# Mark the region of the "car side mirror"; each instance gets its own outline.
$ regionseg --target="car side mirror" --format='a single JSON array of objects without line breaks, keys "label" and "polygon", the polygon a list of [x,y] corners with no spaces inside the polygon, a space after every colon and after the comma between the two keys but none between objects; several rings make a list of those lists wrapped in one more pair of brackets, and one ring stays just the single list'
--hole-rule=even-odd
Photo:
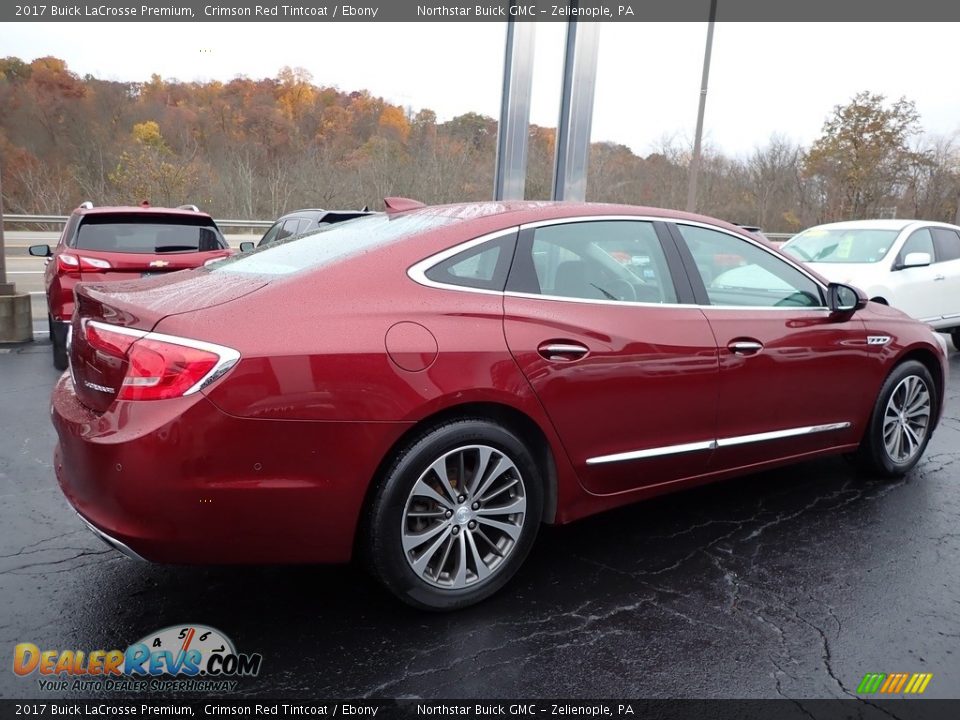
[{"label": "car side mirror", "polygon": [[255,246],[252,241],[246,241],[240,243],[239,248],[241,253],[245,253],[254,250]]},{"label": "car side mirror", "polygon": [[48,257],[52,256],[52,251],[49,245],[45,244],[41,244],[39,245],[34,245],[29,247],[28,250],[29,255],[40,257]]},{"label": "car side mirror", "polygon": [[831,283],[828,287],[828,306],[832,313],[851,313],[866,306],[867,299],[862,293],[852,286],[838,283]]},{"label": "car side mirror", "polygon": [[911,253],[906,254],[900,268],[922,267],[929,266],[933,260],[928,252],[911,252]]}]

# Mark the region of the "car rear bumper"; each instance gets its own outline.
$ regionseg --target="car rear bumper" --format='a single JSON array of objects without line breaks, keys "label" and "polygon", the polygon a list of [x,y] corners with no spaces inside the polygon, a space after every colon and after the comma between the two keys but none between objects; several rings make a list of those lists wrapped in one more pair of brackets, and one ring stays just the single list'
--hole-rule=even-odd
[{"label": "car rear bumper", "polygon": [[93,413],[78,401],[67,372],[53,391],[52,418],[60,439],[53,457],[58,483],[70,503],[94,533],[124,553],[155,562],[184,563],[263,563],[344,562],[351,558],[357,524],[367,490],[380,460],[408,426],[404,423],[312,422],[240,419],[223,413],[201,394],[170,400],[116,403],[104,414]]}]

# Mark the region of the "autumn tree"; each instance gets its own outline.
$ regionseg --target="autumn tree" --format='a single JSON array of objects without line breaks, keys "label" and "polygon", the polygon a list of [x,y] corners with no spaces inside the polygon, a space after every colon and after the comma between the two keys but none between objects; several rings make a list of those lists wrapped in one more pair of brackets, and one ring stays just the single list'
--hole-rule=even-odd
[{"label": "autumn tree", "polygon": [[857,219],[879,214],[883,208],[895,203],[895,198],[908,178],[911,167],[921,158],[909,146],[910,139],[919,133],[919,115],[913,102],[903,98],[889,105],[884,95],[860,92],[846,105],[835,107],[831,116],[825,121],[821,137],[816,140],[804,159],[804,169],[807,176],[821,181],[824,219]]},{"label": "autumn tree", "polygon": [[130,147],[121,154],[117,167],[108,176],[123,202],[137,203],[145,199],[156,205],[175,206],[187,201],[188,190],[194,189],[198,172],[191,162],[176,157],[167,145],[156,122],[151,120],[133,125]]}]

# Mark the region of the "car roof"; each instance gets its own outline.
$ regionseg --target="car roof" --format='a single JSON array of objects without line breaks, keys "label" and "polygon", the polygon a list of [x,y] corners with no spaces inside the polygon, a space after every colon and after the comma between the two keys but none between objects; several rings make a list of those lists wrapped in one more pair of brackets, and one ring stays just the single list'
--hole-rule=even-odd
[{"label": "car roof", "polygon": [[138,206],[99,206],[91,208],[77,208],[74,213],[84,216],[89,215],[112,214],[133,214],[168,215],[210,218],[210,214],[200,211],[195,211],[187,209],[137,205]]},{"label": "car roof", "polygon": [[[807,229],[853,229],[876,230],[894,230],[899,231],[911,225],[923,222],[913,219],[868,219],[864,220],[855,220],[824,224],[815,226]],[[931,225],[936,224],[931,222]]]},{"label": "car roof", "polygon": [[500,215],[510,215],[509,223],[519,225],[553,219],[615,215],[643,216],[671,221],[686,221],[711,225],[742,235],[758,238],[739,226],[716,218],[677,210],[633,205],[562,201],[511,201],[492,201],[426,206],[395,214],[412,215],[416,214],[440,215],[459,220],[469,220]]}]

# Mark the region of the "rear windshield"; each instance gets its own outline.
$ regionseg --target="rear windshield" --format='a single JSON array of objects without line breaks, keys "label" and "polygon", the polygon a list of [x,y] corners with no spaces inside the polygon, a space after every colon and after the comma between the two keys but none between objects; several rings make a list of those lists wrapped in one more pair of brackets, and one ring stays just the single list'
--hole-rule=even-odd
[{"label": "rear windshield", "polygon": [[212,272],[251,273],[273,275],[285,275],[334,263],[354,255],[358,255],[397,240],[454,223],[456,218],[441,214],[413,213],[400,215],[376,214],[321,227],[317,230],[264,245],[251,252],[235,255],[211,267]]},{"label": "rear windshield", "polygon": [[88,216],[83,221],[72,246],[78,249],[113,252],[153,254],[214,251],[228,247],[218,228],[209,219],[200,217],[152,216],[141,214],[123,216],[111,214],[102,217]]}]

